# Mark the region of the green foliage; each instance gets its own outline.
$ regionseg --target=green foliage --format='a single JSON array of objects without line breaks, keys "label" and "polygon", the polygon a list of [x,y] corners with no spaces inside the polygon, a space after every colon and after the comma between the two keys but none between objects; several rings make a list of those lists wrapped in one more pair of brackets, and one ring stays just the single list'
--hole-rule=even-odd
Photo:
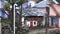
[{"label": "green foliage", "polygon": [[38,4],[40,1],[44,1],[42,0],[35,0]]},{"label": "green foliage", "polygon": [[9,2],[10,4],[10,0],[6,0]]},{"label": "green foliage", "polygon": [[54,31],[50,31],[50,34],[60,34],[60,30],[52,30]]},{"label": "green foliage", "polygon": [[19,6],[26,2],[28,0],[18,0],[20,1],[16,2],[18,5]]},{"label": "green foliage", "polygon": [[[13,0],[13,3],[17,3],[19,6],[23,4],[25,2],[29,0]],[[8,1],[10,4],[12,0],[8,0]]]},{"label": "green foliage", "polygon": [[10,20],[6,18],[7,19],[2,19],[1,22],[6,23],[8,24],[10,21]]},{"label": "green foliage", "polygon": [[36,33],[39,34],[45,34],[45,32],[38,32],[40,33]]},{"label": "green foliage", "polygon": [[58,30],[57,29],[55,33],[57,34],[60,34],[60,31]]},{"label": "green foliage", "polygon": [[10,4],[8,3],[4,3],[4,10],[10,10]]},{"label": "green foliage", "polygon": [[56,0],[56,1],[60,3],[60,0]]},{"label": "green foliage", "polygon": [[18,30],[17,34],[27,34],[27,32],[19,32]]}]

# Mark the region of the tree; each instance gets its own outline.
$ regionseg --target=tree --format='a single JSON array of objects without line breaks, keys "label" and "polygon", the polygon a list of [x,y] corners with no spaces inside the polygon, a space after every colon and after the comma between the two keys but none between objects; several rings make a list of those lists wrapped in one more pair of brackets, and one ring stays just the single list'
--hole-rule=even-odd
[{"label": "tree", "polygon": [[55,0],[59,3],[60,3],[60,0]]},{"label": "tree", "polygon": [[[10,9],[10,4],[9,3],[5,3],[5,1],[3,5],[5,7],[3,9],[4,11],[1,11],[8,16],[9,16],[5,11],[8,11],[9,13]],[[2,21],[2,22],[7,24],[10,20],[8,18],[4,18],[3,16]]]},{"label": "tree", "polygon": [[4,3],[4,10],[10,10],[10,4],[8,3]]},{"label": "tree", "polygon": [[29,0],[20,0],[16,2],[18,5],[19,6],[28,1]]},{"label": "tree", "polygon": [[[17,3],[20,7],[21,5],[20,16],[19,14],[20,19],[19,17],[20,21],[19,19],[20,22],[19,27],[21,23],[22,25],[21,21],[22,15],[22,4],[27,0],[8,0],[8,1],[12,6],[12,8],[10,12],[8,13],[10,13],[9,16],[11,22],[11,26],[12,28],[10,29],[13,29],[13,19],[14,15],[13,17],[14,12],[13,14],[14,10],[14,4]],[[20,29],[19,28],[19,30],[20,30]]]}]

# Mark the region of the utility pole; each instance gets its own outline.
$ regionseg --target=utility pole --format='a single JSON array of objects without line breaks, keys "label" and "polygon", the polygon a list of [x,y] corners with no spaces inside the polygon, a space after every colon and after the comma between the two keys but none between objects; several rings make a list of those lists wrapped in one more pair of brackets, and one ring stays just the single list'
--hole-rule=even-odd
[{"label": "utility pole", "polygon": [[48,34],[48,30],[49,18],[49,7],[46,7],[46,18],[45,16],[46,20],[45,22],[46,24],[46,33],[44,34]]},{"label": "utility pole", "polygon": [[0,34],[1,34],[1,16],[0,18]]}]

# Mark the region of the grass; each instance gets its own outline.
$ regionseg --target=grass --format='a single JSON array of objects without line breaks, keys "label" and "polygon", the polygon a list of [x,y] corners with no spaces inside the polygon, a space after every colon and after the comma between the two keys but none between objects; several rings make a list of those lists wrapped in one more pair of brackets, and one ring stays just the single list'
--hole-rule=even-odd
[{"label": "grass", "polygon": [[[47,32],[39,32],[36,34],[45,34]],[[48,31],[47,34],[50,34]]]},{"label": "grass", "polygon": [[[60,34],[60,31],[56,30],[52,30],[48,32],[46,33],[48,34]],[[45,34],[45,32],[38,32],[40,33],[36,33],[39,34]]]},{"label": "grass", "polygon": [[45,32],[38,32],[40,33],[36,33],[39,34],[45,34]]}]

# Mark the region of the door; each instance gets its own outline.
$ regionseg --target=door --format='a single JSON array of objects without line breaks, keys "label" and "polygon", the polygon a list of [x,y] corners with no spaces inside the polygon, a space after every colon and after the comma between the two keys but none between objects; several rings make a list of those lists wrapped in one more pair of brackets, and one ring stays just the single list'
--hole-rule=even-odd
[{"label": "door", "polygon": [[30,22],[30,27],[33,27],[33,21]]}]

